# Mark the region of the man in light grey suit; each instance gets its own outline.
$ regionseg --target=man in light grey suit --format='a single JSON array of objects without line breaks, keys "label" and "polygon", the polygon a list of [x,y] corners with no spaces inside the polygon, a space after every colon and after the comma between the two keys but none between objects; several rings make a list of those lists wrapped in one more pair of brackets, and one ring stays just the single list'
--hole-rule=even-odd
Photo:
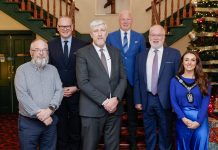
[{"label": "man in light grey suit", "polygon": [[104,133],[104,143],[105,149],[110,150],[119,150],[120,121],[123,110],[121,101],[126,87],[127,86],[126,77],[120,55],[119,50],[105,44],[106,39],[107,35],[107,26],[104,21],[100,20],[95,20],[90,23],[90,34],[93,40],[93,43],[85,47],[78,50],[76,54],[76,70],[77,82],[79,87],[81,91],[80,96],[79,106],[82,123],[82,140],[83,150],[96,150],[102,133]]}]

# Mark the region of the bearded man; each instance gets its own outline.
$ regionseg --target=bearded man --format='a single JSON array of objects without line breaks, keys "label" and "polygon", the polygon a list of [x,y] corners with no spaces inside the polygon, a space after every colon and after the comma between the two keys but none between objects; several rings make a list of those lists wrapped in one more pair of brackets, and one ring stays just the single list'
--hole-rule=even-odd
[{"label": "bearded man", "polygon": [[30,48],[30,53],[32,60],[18,67],[16,72],[15,79],[15,87],[17,98],[19,102],[19,116],[18,120],[19,132],[19,137],[20,145],[22,150],[36,149],[39,145],[39,149],[53,150],[56,149],[57,132],[56,130],[57,118],[54,114],[54,112],[59,106],[63,97],[63,90],[62,85],[57,69],[53,66],[48,64],[48,46],[46,42],[42,40],[36,39],[31,43]]}]

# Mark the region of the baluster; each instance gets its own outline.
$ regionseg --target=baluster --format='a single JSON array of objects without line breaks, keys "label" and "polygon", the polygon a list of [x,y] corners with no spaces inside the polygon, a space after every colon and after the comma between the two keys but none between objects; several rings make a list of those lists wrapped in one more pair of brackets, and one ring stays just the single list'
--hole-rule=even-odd
[{"label": "baluster", "polygon": [[47,0],[47,16],[46,23],[47,27],[50,27],[50,19],[49,6],[49,0]]},{"label": "baluster", "polygon": [[164,18],[164,25],[165,33],[167,33],[167,0],[165,0],[165,5]]},{"label": "baluster", "polygon": [[69,15],[72,19],[73,26],[73,30],[72,33],[74,37],[76,35],[75,28],[75,1],[73,1],[75,0],[71,1],[71,6],[70,10]]},{"label": "baluster", "polygon": [[174,2],[175,1],[171,0],[171,13],[170,22],[170,26],[174,26],[174,19],[173,14]]},{"label": "baluster", "polygon": [[21,10],[25,10],[25,1],[23,0],[21,2]]},{"label": "baluster", "polygon": [[112,0],[111,5],[111,14],[115,14],[116,13],[115,9],[116,10],[115,0]]},{"label": "baluster", "polygon": [[177,12],[176,25],[179,26],[180,24],[180,11],[179,13],[180,5],[180,0],[178,0],[177,5]]},{"label": "baluster", "polygon": [[159,0],[159,9],[158,7],[159,15],[159,20],[160,18],[159,22],[160,22],[161,18],[161,0]]},{"label": "baluster", "polygon": [[66,8],[66,10],[65,15],[68,16],[68,0],[65,0]]},{"label": "baluster", "polygon": [[56,8],[55,10],[56,6],[56,0],[54,0],[53,5],[53,19],[52,23],[53,27],[56,27]]},{"label": "baluster", "polygon": [[34,18],[38,19],[36,18],[38,18],[37,11],[37,6],[36,2],[37,4],[36,0],[34,0],[34,14],[33,12],[34,16],[33,14]]},{"label": "baluster", "polygon": [[28,0],[27,3],[27,10],[30,11],[31,11],[31,0]]},{"label": "baluster", "polygon": [[44,16],[43,13],[43,0],[41,0],[40,13],[40,19],[41,19],[45,18],[42,16]]},{"label": "baluster", "polygon": [[183,15],[183,18],[186,18],[187,17],[186,6],[186,0],[184,0]]},{"label": "baluster", "polygon": [[193,9],[192,5],[191,0],[190,0],[189,5],[189,17],[192,17],[193,13],[193,10],[191,9]]},{"label": "baluster", "polygon": [[59,15],[62,16],[62,1],[60,0],[60,11]]}]

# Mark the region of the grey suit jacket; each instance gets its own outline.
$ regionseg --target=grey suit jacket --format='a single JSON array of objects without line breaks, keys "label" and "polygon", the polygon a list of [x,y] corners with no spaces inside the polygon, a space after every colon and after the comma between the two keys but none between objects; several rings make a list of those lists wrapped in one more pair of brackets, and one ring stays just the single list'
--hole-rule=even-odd
[{"label": "grey suit jacket", "polygon": [[92,44],[78,50],[76,54],[76,72],[77,82],[80,89],[81,90],[80,95],[79,108],[81,116],[92,117],[101,117],[108,113],[107,112],[102,105],[103,101],[110,97],[110,92],[112,97],[116,97],[119,99],[119,103],[115,115],[121,115],[123,110],[122,104],[121,100],[127,85],[125,72],[124,71],[122,60],[120,56],[119,50],[107,45],[107,47],[111,60],[111,77],[109,77],[97,53]]}]

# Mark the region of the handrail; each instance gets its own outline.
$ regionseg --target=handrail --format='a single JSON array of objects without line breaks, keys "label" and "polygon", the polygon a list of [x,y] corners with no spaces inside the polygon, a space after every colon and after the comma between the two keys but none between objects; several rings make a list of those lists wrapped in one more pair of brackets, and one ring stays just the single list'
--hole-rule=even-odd
[{"label": "handrail", "polygon": [[[159,23],[163,21],[163,23],[166,33],[168,33],[167,30],[168,30],[168,26],[180,26],[183,19],[187,17],[192,17],[193,7],[191,3],[191,0],[188,1],[184,0],[182,3],[180,0],[174,1],[176,0],[168,0],[161,1],[163,0],[156,1],[158,0],[154,0],[151,2],[152,14],[152,20],[151,24],[161,24]],[[164,12],[163,16],[162,14],[161,16],[161,12]],[[174,8],[174,5],[176,5],[176,8]],[[189,5],[189,7],[186,6]],[[169,13],[169,17],[168,14],[168,12]],[[160,10],[163,9],[165,10]],[[168,17],[170,18],[169,20]],[[165,7],[162,7],[163,6]]]}]

